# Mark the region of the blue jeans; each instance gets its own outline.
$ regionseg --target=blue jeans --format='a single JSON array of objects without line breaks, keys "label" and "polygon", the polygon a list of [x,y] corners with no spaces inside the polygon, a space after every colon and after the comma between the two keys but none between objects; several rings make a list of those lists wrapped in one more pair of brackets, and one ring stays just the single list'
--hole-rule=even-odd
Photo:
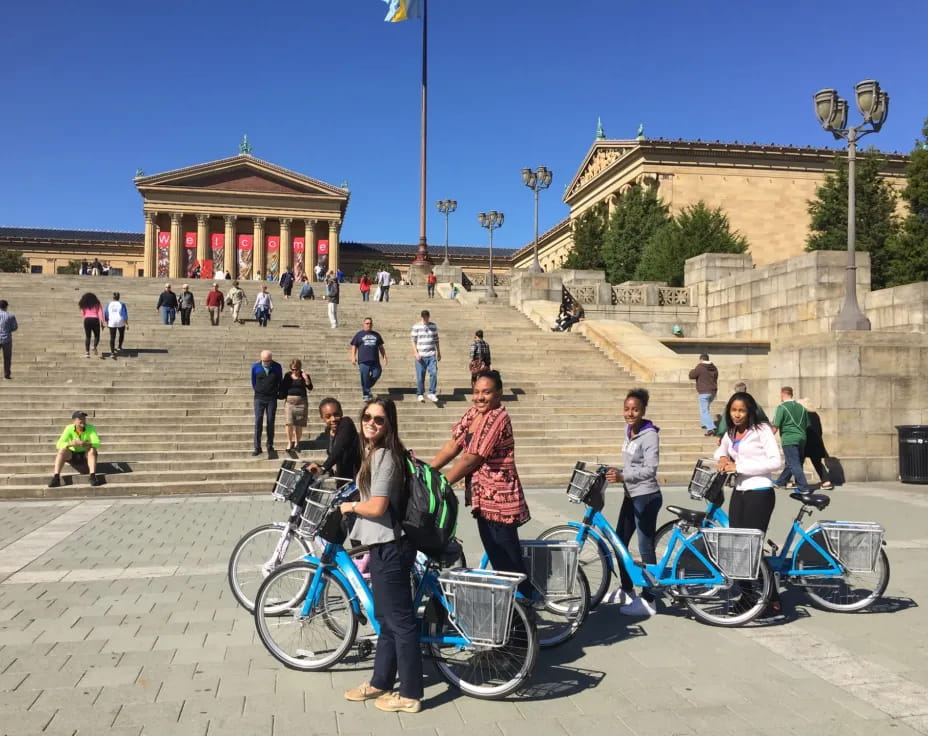
[{"label": "blue jeans", "polygon": [[372,389],[381,376],[382,368],[379,363],[370,363],[360,362],[358,365],[359,369],[362,393],[365,397],[371,394]]},{"label": "blue jeans", "polygon": [[698,394],[701,417],[701,425],[704,429],[709,430],[715,429],[715,423],[710,411],[710,406],[716,395],[712,393],[702,394]]},{"label": "blue jeans", "polygon": [[806,492],[809,490],[807,481],[805,477],[802,465],[803,451],[803,446],[791,446],[782,446],[785,462],[785,467],[775,484],[779,486],[785,486],[791,477],[795,479],[797,488],[800,492]]},{"label": "blue jeans", "polygon": [[[637,530],[637,541],[641,561],[646,564],[657,563],[654,544],[657,518],[662,505],[662,493],[658,491],[645,495],[632,497],[625,494],[616,525],[616,532],[626,547]],[[618,564],[622,589],[629,592],[633,590],[632,582],[623,564]],[[646,592],[643,597],[650,599]]]},{"label": "blue jeans", "polygon": [[370,298],[370,292],[369,290],[367,291],[362,291],[361,293],[363,302],[369,302]]},{"label": "blue jeans", "polygon": [[161,309],[162,320],[162,324],[169,325],[173,325],[176,315],[176,310],[173,308],[163,306],[159,309]]},{"label": "blue jeans", "polygon": [[437,360],[436,356],[428,356],[426,357],[420,357],[416,362],[416,370],[417,392],[418,396],[424,394],[424,382],[426,370],[428,371],[430,379],[429,384],[429,393],[435,394],[437,389]]}]

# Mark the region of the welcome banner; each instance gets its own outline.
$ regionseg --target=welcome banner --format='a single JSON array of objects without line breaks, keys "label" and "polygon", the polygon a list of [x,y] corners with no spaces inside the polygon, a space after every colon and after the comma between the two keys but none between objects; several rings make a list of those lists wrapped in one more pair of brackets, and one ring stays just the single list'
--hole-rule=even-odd
[{"label": "welcome banner", "polygon": [[268,273],[277,278],[280,270],[280,236],[266,236],[267,267]]},{"label": "welcome banner", "polygon": [[158,232],[157,259],[157,277],[162,278],[167,277],[169,272],[169,255],[171,239],[170,232]]},{"label": "welcome banner", "polygon": [[223,233],[217,233],[210,236],[212,258],[215,268],[223,270],[225,262],[224,255],[225,242]]},{"label": "welcome banner", "polygon": [[253,235],[238,235],[238,275],[240,279],[250,279],[252,275],[253,243]]},{"label": "welcome banner", "polygon": [[183,261],[183,272],[190,278],[192,278],[197,264],[196,254],[197,242],[197,232],[186,232],[184,236]]},{"label": "welcome banner", "polygon": [[302,275],[303,275],[305,266],[305,238],[301,237],[295,237],[293,240],[293,251],[294,271],[295,277],[299,280]]}]

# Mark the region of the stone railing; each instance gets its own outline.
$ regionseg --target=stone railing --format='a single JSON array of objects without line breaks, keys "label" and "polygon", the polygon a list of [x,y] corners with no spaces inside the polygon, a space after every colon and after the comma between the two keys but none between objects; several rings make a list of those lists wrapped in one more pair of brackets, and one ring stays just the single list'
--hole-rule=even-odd
[{"label": "stone railing", "polygon": [[612,286],[612,305],[644,305],[646,302],[646,294],[647,288],[644,286]]},{"label": "stone railing", "polygon": [[658,287],[658,304],[662,306],[691,306],[691,290],[687,287]]},{"label": "stone railing", "polygon": [[[476,272],[466,271],[464,274],[470,282],[473,287],[486,288],[488,274],[485,270]],[[494,272],[493,279],[494,287],[509,288],[511,279],[509,274],[503,274]]]},{"label": "stone railing", "polygon": [[690,287],[673,287],[656,284],[622,284],[611,286],[611,305],[616,306],[661,306],[676,307],[693,305]]}]

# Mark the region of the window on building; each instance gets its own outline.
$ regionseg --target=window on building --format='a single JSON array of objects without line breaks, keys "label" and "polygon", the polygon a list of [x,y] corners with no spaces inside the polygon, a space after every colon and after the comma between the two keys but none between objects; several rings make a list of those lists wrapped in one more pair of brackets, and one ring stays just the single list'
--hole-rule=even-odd
[{"label": "window on building", "polygon": [[121,268],[111,267],[109,273],[110,276],[122,276],[123,274],[123,269]]},{"label": "window on building", "polygon": [[30,273],[35,274],[39,274],[43,273],[43,266],[39,265],[31,265],[30,268]]}]

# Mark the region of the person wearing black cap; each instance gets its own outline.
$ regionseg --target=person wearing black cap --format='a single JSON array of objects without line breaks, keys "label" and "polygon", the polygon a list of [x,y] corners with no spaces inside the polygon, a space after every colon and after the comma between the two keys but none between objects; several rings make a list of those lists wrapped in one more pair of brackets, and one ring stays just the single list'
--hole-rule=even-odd
[{"label": "person wearing black cap", "polygon": [[54,465],[54,474],[47,487],[54,488],[61,486],[60,472],[66,462],[71,463],[79,472],[83,473],[86,466],[91,486],[100,486],[104,480],[95,474],[99,449],[101,442],[95,426],[86,422],[87,414],[82,411],[75,411],[72,415],[73,422],[66,426],[56,444],[57,453]]},{"label": "person wearing black cap", "polygon": [[[126,304],[121,301],[119,292],[114,292],[112,301],[107,304],[105,311],[105,315],[110,337],[110,351],[111,357],[115,360],[118,353],[122,352],[124,340],[125,332],[128,326],[128,314]],[[118,332],[118,348],[116,344],[116,338]]]}]

